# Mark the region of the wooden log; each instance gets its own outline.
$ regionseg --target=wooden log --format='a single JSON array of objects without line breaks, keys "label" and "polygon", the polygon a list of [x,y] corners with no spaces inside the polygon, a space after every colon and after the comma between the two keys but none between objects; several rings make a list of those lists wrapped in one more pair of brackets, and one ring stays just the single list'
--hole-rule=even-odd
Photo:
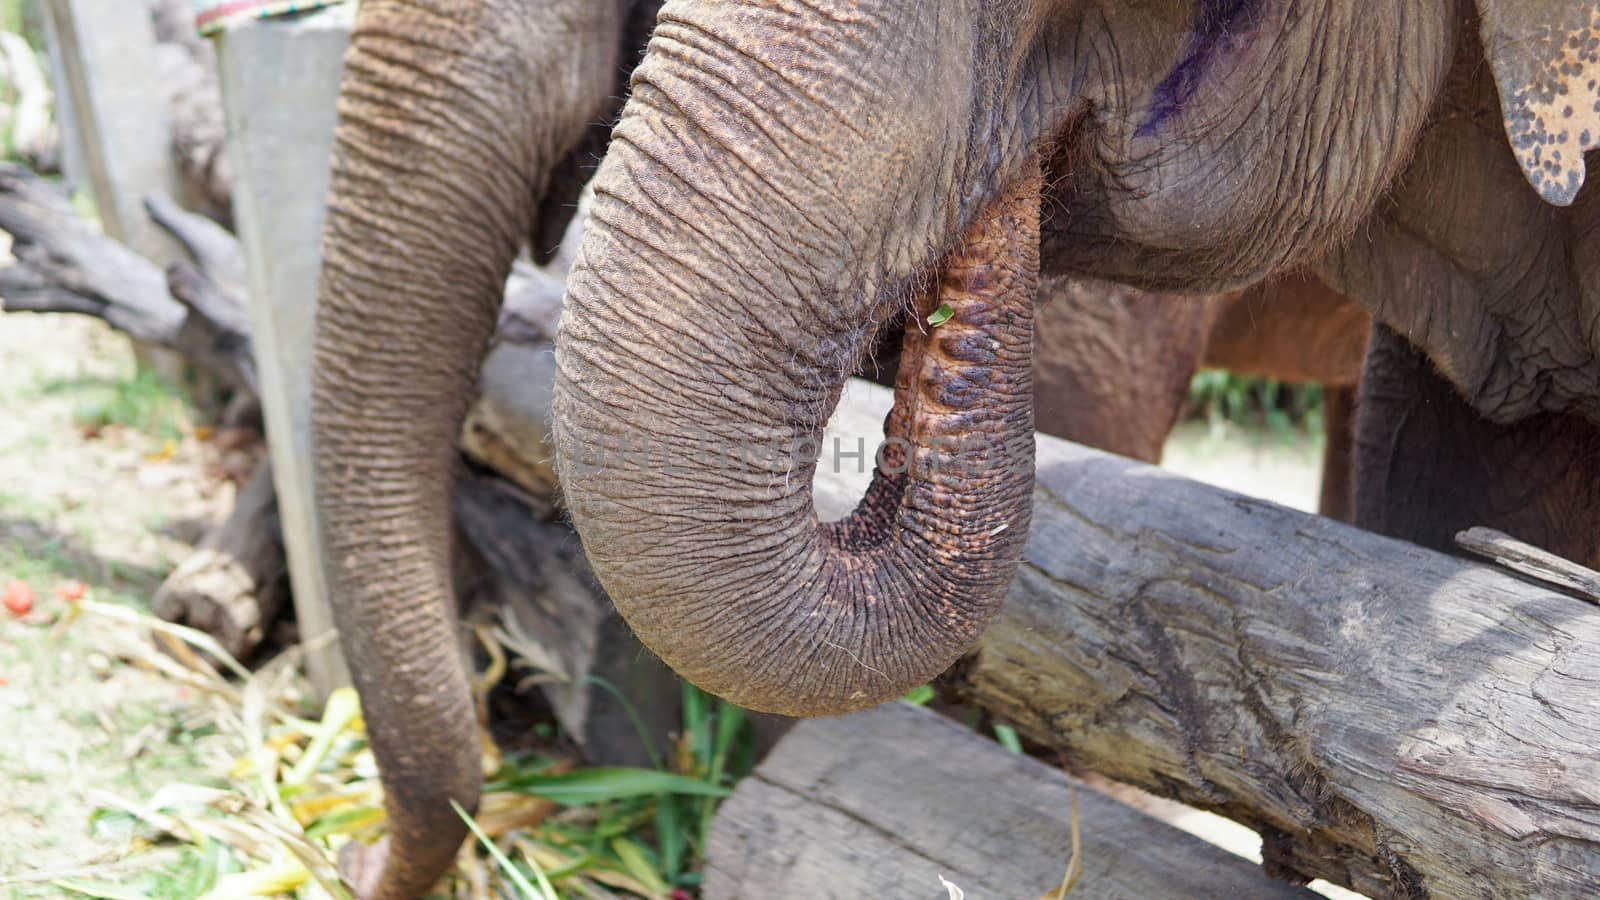
[{"label": "wooden log", "polygon": [[504,642],[533,670],[528,680],[541,688],[564,731],[579,743],[590,761],[602,765],[650,766],[669,755],[671,734],[679,727],[680,684],[673,672],[640,645],[590,571],[576,535],[564,524],[530,519],[530,498],[500,479],[467,472],[455,479],[454,514],[460,532],[488,565],[488,589],[478,605],[503,623]]},{"label": "wooden log", "polygon": [[[1237,820],[1262,832],[1267,870],[1294,881],[1320,877],[1375,897],[1590,897],[1600,883],[1600,609],[1500,571],[1201,484],[1152,467],[1041,436],[1031,535],[1005,610],[950,678],[956,690],[1081,767]],[[876,445],[891,397],[878,386],[854,383],[831,427],[847,448]],[[819,499],[836,516],[860,494],[867,477],[855,459],[823,459],[818,468]]]},{"label": "wooden log", "polygon": [[183,186],[182,200],[226,222],[232,222],[233,173],[226,148],[226,130],[214,47],[195,33],[192,4],[161,1],[154,12],[162,68],[161,77],[168,99],[172,152]]},{"label": "wooden log", "polygon": [[[242,248],[238,240],[231,232],[211,218],[188,211],[166,196],[157,194],[145,197],[145,206],[153,221],[165,229],[181,244],[201,273],[227,295],[227,323],[235,330],[247,332],[249,324],[248,307],[244,295],[247,290],[247,271]],[[213,314],[212,318],[221,320],[221,316]]]},{"label": "wooden log", "polygon": [[1032,758],[1011,752],[953,721],[909,704],[894,703],[849,716],[807,721],[797,725],[721,807],[711,829],[703,896],[710,900],[726,898],[916,897],[947,898],[941,877],[961,889],[969,900],[1049,897],[1062,882],[1072,855],[1073,814],[1079,819],[1081,875],[1069,896],[1076,898],[1315,898],[1308,890],[1269,880],[1258,866],[1087,788]]},{"label": "wooden log", "polygon": [[1525,543],[1497,530],[1484,527],[1475,527],[1456,534],[1456,544],[1466,550],[1534,580],[1570,593],[1591,603],[1600,604],[1600,573],[1544,550]]},{"label": "wooden log", "polygon": [[472,460],[494,470],[528,492],[536,511],[544,518],[555,517],[559,487],[551,462],[553,453],[547,445],[549,407],[555,372],[553,345],[540,333],[529,329],[521,318],[505,317],[480,372],[478,395],[469,412],[462,433],[462,449]]},{"label": "wooden log", "polygon": [[232,514],[204,537],[195,551],[168,576],[153,597],[153,610],[163,619],[193,626],[217,638],[234,658],[247,662],[263,642],[289,599],[287,575],[277,518],[270,464],[264,461],[239,493]]},{"label": "wooden log", "polygon": [[60,186],[44,181],[21,166],[0,163],[0,229],[12,235],[12,264],[0,269],[0,304],[6,311],[67,312],[96,316],[140,341],[172,350],[237,387],[255,389],[254,361],[247,332],[238,313],[238,298],[227,294],[224,285],[232,278],[228,254],[193,216],[159,203],[164,222],[205,250],[197,256],[202,268],[176,262],[174,286],[158,265],[94,228],[75,211]]},{"label": "wooden log", "polygon": [[0,290],[8,310],[75,312],[98,316],[138,340],[160,344],[173,343],[185,317],[183,308],[170,297],[160,268],[141,255],[99,232],[77,215],[64,192],[19,165],[0,162],[0,228],[11,235],[14,264],[4,269]]}]

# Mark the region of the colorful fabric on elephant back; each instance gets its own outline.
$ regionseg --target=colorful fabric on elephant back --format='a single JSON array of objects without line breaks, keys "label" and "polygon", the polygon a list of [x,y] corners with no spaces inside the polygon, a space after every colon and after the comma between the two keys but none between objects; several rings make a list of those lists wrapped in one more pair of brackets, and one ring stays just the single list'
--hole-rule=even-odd
[{"label": "colorful fabric on elephant back", "polygon": [[347,0],[193,0],[196,29],[202,35],[212,35],[239,21],[293,14],[342,3]]}]

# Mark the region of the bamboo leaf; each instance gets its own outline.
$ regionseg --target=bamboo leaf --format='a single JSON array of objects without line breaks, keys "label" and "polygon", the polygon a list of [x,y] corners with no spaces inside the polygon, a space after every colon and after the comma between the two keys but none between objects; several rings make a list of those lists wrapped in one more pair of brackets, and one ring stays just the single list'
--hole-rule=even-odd
[{"label": "bamboo leaf", "polygon": [[661,896],[668,894],[671,889],[665,882],[642,847],[631,839],[620,837],[611,842],[612,848],[622,862],[628,873],[647,887],[652,895]]},{"label": "bamboo leaf", "polygon": [[529,862],[539,883],[537,889],[493,841],[484,833],[473,818],[454,800],[450,800],[451,806],[467,825],[474,835],[505,872],[508,877],[523,896],[537,900],[560,900],[544,873],[530,857]]},{"label": "bamboo leaf", "polygon": [[532,773],[494,782],[485,786],[486,791],[506,791],[540,796],[567,806],[585,805],[615,800],[645,797],[663,793],[721,797],[731,795],[730,790],[695,778],[647,769],[616,767],[601,767],[556,774]]}]

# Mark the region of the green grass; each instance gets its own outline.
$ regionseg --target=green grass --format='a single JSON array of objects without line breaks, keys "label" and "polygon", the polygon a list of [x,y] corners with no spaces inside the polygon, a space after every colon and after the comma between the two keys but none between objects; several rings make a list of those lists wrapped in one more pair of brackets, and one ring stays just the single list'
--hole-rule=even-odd
[{"label": "green grass", "polygon": [[1246,427],[1262,428],[1273,433],[1285,433],[1301,429],[1316,432],[1322,429],[1323,397],[1321,386],[1314,384],[1287,384],[1276,379],[1237,374],[1217,368],[1197,372],[1191,381],[1187,417],[1203,419],[1217,425],[1225,423]]},{"label": "green grass", "polygon": [[[108,900],[192,900],[212,890],[223,876],[239,872],[239,863],[222,843],[203,839],[198,845],[176,847],[165,853],[163,861],[129,878],[112,883],[86,879],[61,879],[50,886],[50,895],[57,896],[63,891],[69,896],[104,898]],[[107,816],[94,824],[98,833],[107,837],[133,833],[131,815]]]},{"label": "green grass", "polygon": [[[536,867],[530,853],[513,863],[520,879],[550,878],[559,887],[561,881],[589,870],[622,872],[657,895],[698,885],[709,832],[718,804],[753,766],[753,747],[749,720],[743,710],[685,683],[682,690],[682,726],[670,760],[661,761],[656,769],[595,768],[555,774],[545,771],[552,761],[535,758],[512,760],[486,786],[486,790],[520,793],[552,800],[570,809],[585,808],[591,813],[576,824],[551,822],[534,841],[553,853],[582,853],[569,864],[546,872]],[[556,890],[554,897],[569,896]]]},{"label": "green grass", "polygon": [[180,440],[190,428],[194,416],[184,392],[151,371],[142,371],[130,377],[120,378],[85,376],[47,379],[37,386],[40,394],[47,396],[70,395],[75,401],[73,416],[75,423],[88,430],[97,430],[110,426],[121,426],[133,429],[162,440]]}]

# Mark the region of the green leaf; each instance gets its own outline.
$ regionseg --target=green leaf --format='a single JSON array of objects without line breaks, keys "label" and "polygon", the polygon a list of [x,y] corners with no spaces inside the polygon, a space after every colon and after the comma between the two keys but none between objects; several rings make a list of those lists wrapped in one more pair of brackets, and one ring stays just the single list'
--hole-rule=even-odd
[{"label": "green leaf", "polygon": [[486,791],[507,791],[542,797],[567,806],[587,805],[609,801],[651,796],[664,793],[724,797],[731,794],[731,790],[695,778],[647,769],[616,767],[599,767],[558,774],[529,774],[493,782],[485,786]]},{"label": "green leaf", "polygon": [[655,829],[661,857],[661,870],[668,880],[676,879],[683,867],[688,841],[683,822],[684,817],[680,805],[680,801],[670,796],[661,796],[657,802]]},{"label": "green leaf", "polygon": [[528,881],[526,877],[482,830],[473,817],[467,813],[453,798],[450,803],[453,808],[523,896],[537,900],[560,900],[554,888],[544,873],[532,859],[527,860],[539,883],[537,889]]},{"label": "green leaf", "polygon": [[1012,753],[1022,754],[1023,750],[1018,733],[1012,726],[996,724],[993,729],[999,743]]},{"label": "green leaf", "polygon": [[623,864],[627,873],[647,887],[655,894],[668,894],[672,889],[651,861],[645,849],[635,841],[625,837],[618,837],[611,842],[611,847]]},{"label": "green leaf", "polygon": [[379,821],[383,818],[384,811],[381,807],[371,806],[355,806],[330,813],[317,819],[304,831],[307,838],[316,839],[331,835],[351,832]]},{"label": "green leaf", "polygon": [[185,895],[199,897],[209,892],[217,883],[230,856],[228,849],[222,842],[201,837],[201,855],[191,874],[185,887]]},{"label": "green leaf", "polygon": [[954,314],[953,308],[947,303],[942,303],[927,317],[927,321],[930,326],[937,328],[952,318]]},{"label": "green leaf", "polygon": [[904,695],[902,699],[911,704],[921,706],[931,701],[935,696],[934,688],[930,685],[924,684],[913,689]]},{"label": "green leaf", "polygon": [[142,823],[138,817],[125,810],[110,808],[99,808],[92,813],[89,820],[90,830],[93,835],[103,839],[125,842],[131,840],[133,834]]},{"label": "green leaf", "polygon": [[299,785],[307,783],[326,757],[338,736],[345,731],[360,713],[360,701],[353,687],[341,687],[329,695],[322,718],[305,753],[284,780],[288,785]]},{"label": "green leaf", "polygon": [[682,683],[682,711],[683,733],[688,740],[688,744],[697,772],[709,768],[713,740],[710,725],[709,707],[710,697],[687,681]]},{"label": "green leaf", "polygon": [[[706,780],[713,785],[722,785],[731,751],[745,721],[745,711],[737,705],[723,701],[717,701],[716,733],[709,770]],[[714,797],[707,797],[702,801],[700,813],[700,846],[704,848],[708,844],[710,827],[717,803]]]}]

